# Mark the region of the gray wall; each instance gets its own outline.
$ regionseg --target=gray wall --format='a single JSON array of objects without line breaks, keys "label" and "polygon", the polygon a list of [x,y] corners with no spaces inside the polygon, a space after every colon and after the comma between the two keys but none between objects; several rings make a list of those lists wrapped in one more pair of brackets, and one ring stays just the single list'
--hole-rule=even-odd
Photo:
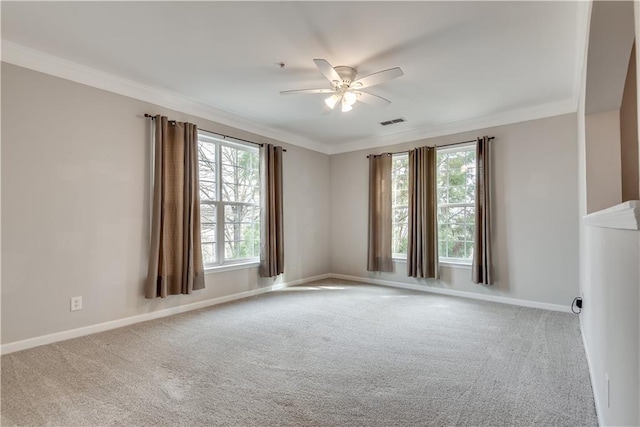
[{"label": "gray wall", "polygon": [[[149,156],[148,121],[142,117],[144,113],[162,113],[174,119],[196,122],[202,128],[260,142],[268,139],[126,97],[3,63],[2,68],[2,256],[2,344],[109,321],[254,289],[272,282],[258,281],[256,268],[210,274],[206,275],[206,289],[195,293],[154,300],[143,299],[142,287],[146,272],[149,220]],[[329,156],[283,143],[286,148],[284,171],[286,273],[280,280],[288,282],[329,272]],[[83,296],[83,310],[74,312],[69,311],[69,298]]]},{"label": "gray wall", "polygon": [[[568,306],[578,293],[578,222],[576,120],[575,113],[550,118],[497,127],[389,147],[341,154],[331,156],[331,266],[334,273],[493,295]],[[470,140],[483,135],[491,135],[497,138],[493,141],[494,213],[493,222],[494,238],[495,284],[489,287],[472,284],[470,269],[443,266],[441,280],[418,280],[406,277],[406,263],[396,263],[396,273],[371,273],[366,271],[367,235],[367,194],[368,169],[367,154],[389,151],[401,151],[410,147]]]},{"label": "gray wall", "polygon": [[622,200],[621,159],[620,130],[620,110],[605,111],[585,115],[586,155],[586,168],[588,172],[586,176],[586,195],[587,213],[591,213],[619,204]]},{"label": "gray wall", "polygon": [[621,185],[622,201],[635,200],[640,200],[640,195],[639,186],[640,182],[639,165],[638,126],[636,63],[636,53],[634,44],[629,62],[622,100],[620,108],[620,128],[621,150]]}]

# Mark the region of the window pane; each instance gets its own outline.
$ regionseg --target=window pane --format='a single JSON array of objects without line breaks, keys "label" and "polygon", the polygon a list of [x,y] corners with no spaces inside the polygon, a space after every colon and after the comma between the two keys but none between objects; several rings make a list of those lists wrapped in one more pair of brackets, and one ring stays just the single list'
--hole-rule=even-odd
[{"label": "window pane", "polygon": [[466,234],[465,239],[473,243],[475,236],[475,224],[467,224],[466,227]]},{"label": "window pane", "polygon": [[473,252],[474,242],[465,242],[466,250],[466,258],[467,258],[471,260],[473,257]]},{"label": "window pane", "polygon": [[465,251],[465,244],[463,241],[459,241],[453,240],[455,241],[450,241],[448,242],[449,248],[449,252],[447,256],[450,258],[457,258],[462,259],[466,258]]},{"label": "window pane", "polygon": [[236,259],[254,258],[259,257],[259,248],[260,228],[259,221],[260,209],[256,206],[227,205],[224,207],[225,223],[224,227],[225,249],[225,259],[231,260]]},{"label": "window pane", "polygon": [[393,209],[392,228],[392,253],[397,254],[407,254],[408,232],[408,207],[396,207]]},{"label": "window pane", "polygon": [[408,228],[408,157],[405,153],[400,155],[394,155],[392,159],[392,254],[407,254]]},{"label": "window pane", "polygon": [[205,142],[199,139],[198,147],[199,169],[200,193],[201,200],[210,201],[216,201],[216,170],[215,147],[215,143]]},{"label": "window pane", "polygon": [[206,142],[199,139],[198,148],[199,161],[207,161],[215,163],[215,150],[216,144],[212,142]]},{"label": "window pane", "polygon": [[448,186],[448,203],[467,203],[467,188],[463,185],[456,186]]},{"label": "window pane", "polygon": [[211,224],[216,222],[216,209],[215,204],[201,204],[200,210],[201,214],[201,224]]},{"label": "window pane", "polygon": [[217,226],[216,215],[216,208],[215,204],[201,204],[201,240],[203,260],[204,265],[216,262],[216,244],[217,240],[216,235]]},{"label": "window pane", "polygon": [[259,168],[259,159],[257,151],[227,146],[222,146],[221,151],[222,159],[221,163],[222,181],[222,201],[249,203],[258,205],[260,203]]},{"label": "window pane", "polygon": [[465,222],[466,215],[464,211],[468,208],[462,207],[445,206],[439,208],[439,222],[446,224],[457,222]]},{"label": "window pane", "polygon": [[474,179],[468,181],[470,182],[466,188],[466,202],[469,203],[475,203],[475,176]]},{"label": "window pane", "polygon": [[475,224],[475,207],[473,207],[469,206],[465,208],[464,218],[465,218],[464,222],[468,224]]},{"label": "window pane", "polygon": [[201,201],[216,201],[216,187],[215,182],[210,181],[200,180],[200,197]]},{"label": "window pane", "polygon": [[448,225],[448,226],[450,230],[450,235],[451,239],[458,241],[464,241],[465,239],[466,232],[466,228],[464,223],[452,223]]}]

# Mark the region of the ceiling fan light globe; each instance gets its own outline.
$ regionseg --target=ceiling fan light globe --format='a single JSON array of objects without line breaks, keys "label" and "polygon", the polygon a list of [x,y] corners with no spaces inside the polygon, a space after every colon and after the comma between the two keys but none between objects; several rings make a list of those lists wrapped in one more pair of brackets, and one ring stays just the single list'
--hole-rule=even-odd
[{"label": "ceiling fan light globe", "polygon": [[345,103],[351,106],[357,101],[357,96],[355,93],[351,92],[346,92],[344,95],[343,99],[343,103]]},{"label": "ceiling fan light globe", "polygon": [[334,109],[335,105],[336,105],[340,98],[336,95],[335,94],[325,99],[325,103],[330,109]]},{"label": "ceiling fan light globe", "polygon": [[344,102],[342,104],[342,112],[347,112],[352,110],[353,108],[352,106]]}]

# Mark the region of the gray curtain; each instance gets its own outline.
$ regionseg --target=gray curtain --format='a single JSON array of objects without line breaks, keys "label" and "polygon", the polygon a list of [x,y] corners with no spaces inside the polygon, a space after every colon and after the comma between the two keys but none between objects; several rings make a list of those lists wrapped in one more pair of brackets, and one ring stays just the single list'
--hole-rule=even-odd
[{"label": "gray curtain", "polygon": [[491,241],[491,188],[490,149],[489,137],[485,136],[477,139],[476,158],[476,169],[477,179],[476,187],[475,238],[473,255],[472,274],[472,282],[478,284],[492,284],[491,266],[492,262],[491,250],[492,246]]},{"label": "gray curtain", "polygon": [[390,154],[385,153],[380,155],[369,155],[369,206],[368,229],[368,254],[367,271],[374,271],[389,272],[393,271],[392,250],[392,195],[391,176],[392,158]]},{"label": "gray curtain", "polygon": [[145,286],[145,298],[165,297],[174,294],[189,294],[196,290],[204,288],[204,272],[201,249],[200,232],[200,209],[197,150],[197,128],[195,124],[168,121],[167,117],[157,115],[155,119],[154,164],[154,189],[152,211],[151,244],[147,280]]},{"label": "gray curtain", "polygon": [[262,177],[261,236],[260,267],[259,272],[261,277],[274,277],[284,272],[284,244],[283,221],[283,181],[282,177],[283,171],[283,148],[269,144],[264,144],[261,149],[260,164]]},{"label": "gray curtain", "polygon": [[409,216],[407,262],[407,273],[409,277],[432,278],[438,278],[437,225],[436,184],[436,147],[420,147],[409,151]]}]

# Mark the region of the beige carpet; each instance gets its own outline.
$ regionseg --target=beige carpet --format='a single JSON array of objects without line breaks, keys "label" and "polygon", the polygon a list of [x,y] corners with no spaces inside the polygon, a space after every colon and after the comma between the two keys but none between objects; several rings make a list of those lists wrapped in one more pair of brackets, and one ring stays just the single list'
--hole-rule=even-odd
[{"label": "beige carpet", "polygon": [[197,311],[2,356],[1,425],[95,426],[100,425],[150,426],[155,425],[224,426],[415,426],[597,425],[590,382],[576,315],[337,281],[324,281]]}]

